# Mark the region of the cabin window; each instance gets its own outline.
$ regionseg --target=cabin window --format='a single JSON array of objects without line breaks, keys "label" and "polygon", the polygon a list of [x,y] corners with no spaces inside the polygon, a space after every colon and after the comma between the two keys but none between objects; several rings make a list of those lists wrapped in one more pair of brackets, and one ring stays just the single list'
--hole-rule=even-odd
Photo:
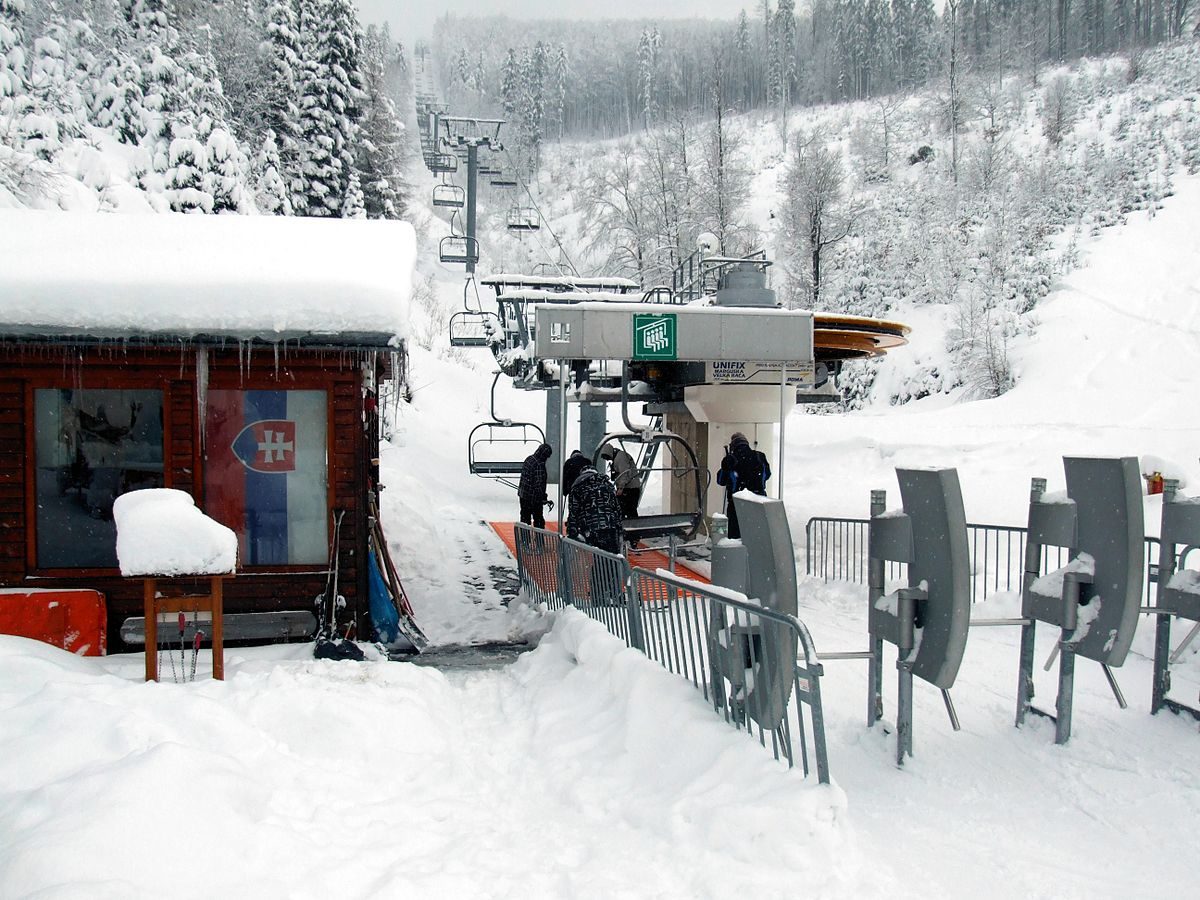
[{"label": "cabin window", "polygon": [[328,528],[327,393],[319,390],[235,390],[211,389],[206,398],[204,458],[205,512],[239,534],[241,566],[259,566],[326,563],[328,558]]},{"label": "cabin window", "polygon": [[102,389],[38,389],[34,391],[35,425],[37,565],[42,568],[91,567],[116,567],[116,530],[111,516],[114,499],[129,490],[164,486],[163,394],[160,390]]}]

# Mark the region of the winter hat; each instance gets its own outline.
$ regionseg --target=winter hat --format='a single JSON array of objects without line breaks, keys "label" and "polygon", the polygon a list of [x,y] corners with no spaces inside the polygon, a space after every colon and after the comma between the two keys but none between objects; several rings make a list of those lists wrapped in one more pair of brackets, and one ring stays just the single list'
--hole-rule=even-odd
[{"label": "winter hat", "polygon": [[547,443],[542,443],[538,448],[535,455],[544,460],[549,459],[553,452],[552,446]]},{"label": "winter hat", "polygon": [[615,448],[611,445],[606,445],[601,451],[600,455],[602,458],[612,460],[615,456]]},{"label": "winter hat", "polygon": [[731,437],[731,443],[735,443],[740,442],[749,444],[749,442],[745,435],[741,432],[734,432]]}]

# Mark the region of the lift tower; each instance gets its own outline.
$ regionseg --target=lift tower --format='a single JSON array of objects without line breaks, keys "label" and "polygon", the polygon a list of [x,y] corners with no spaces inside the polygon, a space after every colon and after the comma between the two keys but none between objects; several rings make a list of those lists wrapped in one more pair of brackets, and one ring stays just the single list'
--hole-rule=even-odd
[{"label": "lift tower", "polygon": [[476,236],[477,218],[477,189],[479,170],[479,151],[481,147],[496,152],[504,150],[498,136],[505,120],[453,116],[443,112],[438,120],[445,133],[441,140],[465,160],[467,169],[465,223],[466,252],[465,257],[466,273],[470,275],[474,274],[478,256],[478,241]]}]

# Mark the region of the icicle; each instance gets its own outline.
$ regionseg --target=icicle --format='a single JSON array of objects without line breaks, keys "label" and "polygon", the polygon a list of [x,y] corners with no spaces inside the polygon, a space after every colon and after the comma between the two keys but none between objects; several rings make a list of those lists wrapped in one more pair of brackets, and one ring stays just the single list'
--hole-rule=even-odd
[{"label": "icicle", "polygon": [[273,343],[274,361],[274,375],[276,380],[278,381],[280,364],[280,343],[277,341]]},{"label": "icicle", "polygon": [[196,391],[197,406],[201,446],[201,450],[205,450],[206,418],[209,371],[209,365],[207,348],[199,347],[196,351],[195,363]]}]

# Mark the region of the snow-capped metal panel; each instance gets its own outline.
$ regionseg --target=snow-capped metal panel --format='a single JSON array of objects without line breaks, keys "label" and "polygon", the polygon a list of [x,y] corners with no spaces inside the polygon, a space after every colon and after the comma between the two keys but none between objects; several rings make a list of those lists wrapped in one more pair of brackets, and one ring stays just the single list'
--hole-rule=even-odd
[{"label": "snow-capped metal panel", "polygon": [[[659,359],[686,362],[726,360],[811,363],[813,359],[813,314],[799,310],[697,306],[612,302],[563,305],[537,304],[536,309],[535,356],[545,359]],[[652,327],[650,316],[670,325],[656,330],[648,339],[635,326]]]}]

